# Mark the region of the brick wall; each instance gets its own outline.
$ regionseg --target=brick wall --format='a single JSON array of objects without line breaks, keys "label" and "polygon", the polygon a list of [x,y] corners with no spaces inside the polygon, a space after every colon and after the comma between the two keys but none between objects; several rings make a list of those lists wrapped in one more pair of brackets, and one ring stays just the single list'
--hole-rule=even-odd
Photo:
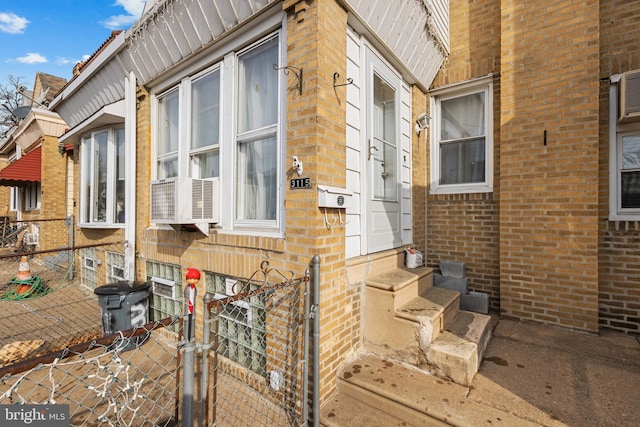
[{"label": "brick wall", "polygon": [[[598,2],[594,0],[539,1],[502,1],[501,62],[500,230],[501,309],[504,314],[522,319],[592,331],[598,330],[598,238],[597,219],[598,185],[596,172],[598,164]],[[548,141],[544,144],[544,131]]]},{"label": "brick wall", "polygon": [[49,249],[68,246],[69,240],[69,229],[63,225],[63,219],[66,215],[66,163],[65,156],[58,152],[58,137],[44,136],[42,145],[41,200],[41,209],[39,215],[40,219],[57,219],[58,221],[40,223],[40,236],[39,249]]},{"label": "brick wall", "polygon": [[[266,260],[272,268],[292,270],[296,277],[301,277],[315,253],[321,256],[321,310],[320,386],[323,401],[335,390],[338,369],[357,348],[360,341],[360,288],[349,286],[345,278],[345,230],[337,225],[325,227],[324,214],[317,206],[317,184],[344,187],[346,182],[346,97],[344,88],[333,89],[333,74],[346,75],[346,51],[347,13],[336,1],[323,2],[284,1],[283,8],[287,13],[287,64],[304,70],[302,94],[298,93],[296,77],[291,72],[287,77],[286,149],[286,181],[297,176],[290,167],[291,156],[297,156],[304,164],[304,177],[311,177],[312,189],[285,190],[285,237],[263,237],[215,232],[206,237],[198,233],[180,233],[170,230],[149,228],[149,183],[152,165],[149,120],[149,97],[142,92],[138,94],[137,224],[138,230],[137,248],[138,255],[136,276],[142,281],[145,277],[145,259],[199,269],[227,276],[247,278]],[[203,296],[205,283],[201,281],[198,294]],[[337,211],[331,209],[326,213],[331,217],[337,216]]]},{"label": "brick wall", "polygon": [[[499,309],[499,238],[498,225],[500,142],[500,82],[498,77],[500,72],[500,0],[488,0],[472,2],[460,0],[451,0],[450,5],[451,52],[432,85],[433,89],[492,74],[496,76],[493,83],[494,93],[494,194],[427,195],[427,234],[426,253],[427,265],[437,270],[440,260],[458,260],[466,263],[470,290],[489,293],[491,308]],[[429,167],[429,151],[425,167]]]},{"label": "brick wall", "polygon": [[601,326],[635,333],[640,333],[640,221],[608,221],[609,197],[609,111],[609,87],[608,78],[613,75],[640,68],[640,41],[637,28],[640,21],[640,1],[612,0],[600,3],[600,97],[599,206],[599,309]]}]

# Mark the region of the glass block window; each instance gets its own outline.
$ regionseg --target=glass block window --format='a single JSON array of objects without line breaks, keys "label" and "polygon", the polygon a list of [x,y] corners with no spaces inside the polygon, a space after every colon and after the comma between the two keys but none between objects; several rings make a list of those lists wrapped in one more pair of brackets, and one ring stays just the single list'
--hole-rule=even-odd
[{"label": "glass block window", "polygon": [[112,252],[106,251],[107,263],[107,282],[112,283],[125,280],[125,257],[123,254]]},{"label": "glass block window", "polygon": [[96,250],[95,248],[85,248],[80,251],[82,265],[81,263],[82,282],[84,285],[94,289],[97,287],[97,266],[98,266]]},{"label": "glass block window", "polygon": [[[218,335],[219,343],[217,351],[221,355],[262,376],[267,377],[266,366],[266,329],[265,325],[266,313],[264,301],[264,295],[260,294],[241,301],[236,301],[226,305],[222,309],[218,321]],[[205,272],[206,288],[208,292],[213,293],[216,299],[222,299],[242,291],[252,291],[258,288],[258,284],[250,284],[249,289],[245,289],[246,284],[235,279]]]},{"label": "glass block window", "polygon": [[[182,314],[182,291],[181,282],[182,280],[181,267],[176,265],[147,261],[146,265],[147,275],[147,279],[151,284],[151,295],[150,308],[151,320],[155,321]],[[177,334],[178,328],[178,323],[168,328]]]}]

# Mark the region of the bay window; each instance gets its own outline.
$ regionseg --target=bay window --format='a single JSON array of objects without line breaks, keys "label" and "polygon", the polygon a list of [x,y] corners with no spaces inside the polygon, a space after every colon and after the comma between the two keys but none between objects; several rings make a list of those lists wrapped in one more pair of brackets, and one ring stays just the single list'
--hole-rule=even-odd
[{"label": "bay window", "polygon": [[124,130],[120,128],[98,130],[82,138],[81,147],[82,167],[80,221],[83,226],[108,226],[121,224],[125,223],[125,147]]},{"label": "bay window", "polygon": [[[282,179],[280,175],[281,136],[280,99],[282,72],[273,69],[281,62],[279,34],[275,33],[241,50],[229,52],[207,69],[182,77],[179,82],[156,94],[155,184],[171,178],[184,179],[200,179],[218,181],[222,200],[229,200],[220,213],[222,229],[268,230],[273,232],[278,226]],[[216,210],[220,202],[215,201]]]},{"label": "bay window", "polygon": [[470,84],[447,89],[436,90],[432,94],[432,110],[434,117],[434,124],[431,135],[431,162],[432,166],[431,193],[453,193],[492,192],[492,85],[490,80],[481,79]]}]

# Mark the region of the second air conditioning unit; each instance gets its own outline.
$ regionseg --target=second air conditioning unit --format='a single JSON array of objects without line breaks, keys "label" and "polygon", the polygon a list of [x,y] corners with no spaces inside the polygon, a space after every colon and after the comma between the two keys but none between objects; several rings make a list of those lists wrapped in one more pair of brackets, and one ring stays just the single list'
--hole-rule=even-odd
[{"label": "second air conditioning unit", "polygon": [[640,121],[640,69],[623,73],[620,82],[620,106],[619,123],[624,123],[636,121]]},{"label": "second air conditioning unit", "polygon": [[34,246],[38,245],[39,241],[39,234],[37,233],[25,233],[24,238],[24,242],[25,244],[30,246]]},{"label": "second air conditioning unit", "polygon": [[205,234],[208,234],[209,223],[219,223],[219,181],[215,179],[201,179],[182,177],[175,177],[151,182],[151,222],[175,226],[182,225],[193,225]]}]

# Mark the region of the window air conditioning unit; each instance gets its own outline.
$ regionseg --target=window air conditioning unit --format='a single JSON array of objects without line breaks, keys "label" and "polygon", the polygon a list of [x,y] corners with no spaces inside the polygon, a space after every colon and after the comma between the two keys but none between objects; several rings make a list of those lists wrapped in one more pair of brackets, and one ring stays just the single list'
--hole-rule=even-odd
[{"label": "window air conditioning unit", "polygon": [[640,121],[640,69],[623,73],[620,82],[620,110],[619,123],[625,123],[637,121]]},{"label": "window air conditioning unit", "polygon": [[219,223],[219,180],[189,178],[185,177],[176,177],[151,182],[151,222],[162,224],[168,224],[179,230],[182,225],[192,225],[196,227],[203,233],[208,235],[210,223]]},{"label": "window air conditioning unit", "polygon": [[24,242],[25,244],[30,246],[34,246],[38,245],[39,241],[39,234],[35,233],[25,233],[24,238]]}]

